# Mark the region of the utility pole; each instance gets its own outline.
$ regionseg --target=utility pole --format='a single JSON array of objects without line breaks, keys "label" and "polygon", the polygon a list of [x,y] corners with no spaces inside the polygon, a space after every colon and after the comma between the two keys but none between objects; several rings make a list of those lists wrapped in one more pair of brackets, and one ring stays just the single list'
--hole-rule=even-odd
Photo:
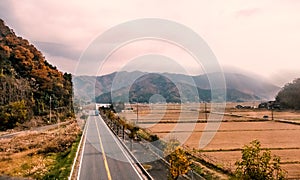
[{"label": "utility pole", "polygon": [[51,95],[50,97],[50,120],[49,120],[51,124]]},{"label": "utility pole", "polygon": [[207,122],[207,106],[206,101],[204,105],[205,105],[205,110],[204,111],[205,115],[205,119]]},{"label": "utility pole", "polygon": [[271,107],[271,114],[272,122],[274,119],[274,109],[275,108]]},{"label": "utility pole", "polygon": [[138,101],[137,104],[137,119],[136,124],[138,124],[139,112],[138,105]]}]

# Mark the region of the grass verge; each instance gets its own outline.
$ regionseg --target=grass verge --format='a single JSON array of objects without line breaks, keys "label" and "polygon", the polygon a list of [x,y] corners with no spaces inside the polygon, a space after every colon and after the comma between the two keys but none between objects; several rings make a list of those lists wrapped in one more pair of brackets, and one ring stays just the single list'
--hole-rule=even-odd
[{"label": "grass verge", "polygon": [[44,179],[68,179],[73,163],[73,161],[76,155],[76,153],[80,140],[82,134],[79,134],[76,140],[69,149],[63,152],[55,153],[49,155],[51,159],[52,159],[57,162],[43,178]]}]

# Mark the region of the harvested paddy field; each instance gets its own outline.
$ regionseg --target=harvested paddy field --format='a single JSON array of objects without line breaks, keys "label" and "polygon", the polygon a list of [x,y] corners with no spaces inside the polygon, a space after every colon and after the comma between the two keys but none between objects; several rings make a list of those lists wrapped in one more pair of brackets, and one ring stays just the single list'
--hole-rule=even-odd
[{"label": "harvested paddy field", "polygon": [[[281,162],[282,168],[288,172],[288,178],[300,178],[300,143],[298,137],[300,137],[300,125],[283,122],[279,122],[276,120],[283,120],[289,122],[300,122],[300,112],[294,111],[274,111],[272,121],[272,112],[265,109],[239,109],[233,108],[238,104],[230,103],[226,107],[222,121],[218,130],[214,137],[206,147],[199,149],[199,142],[203,134],[207,132],[205,129],[209,115],[204,113],[210,111],[210,105],[198,104],[187,104],[183,105],[175,104],[161,105],[163,104],[141,105],[138,108],[139,112],[137,117],[137,110],[136,105],[131,106],[134,111],[127,111],[120,114],[128,120],[137,123],[141,127],[146,128],[151,132],[166,140],[172,136],[182,141],[184,146],[190,149],[198,149],[197,155],[206,160],[225,169],[229,169],[233,170],[235,168],[234,163],[241,158],[241,148],[246,144],[255,139],[260,140],[263,149],[270,149],[272,153],[281,157]],[[250,106],[258,106],[254,103],[251,103]]]}]

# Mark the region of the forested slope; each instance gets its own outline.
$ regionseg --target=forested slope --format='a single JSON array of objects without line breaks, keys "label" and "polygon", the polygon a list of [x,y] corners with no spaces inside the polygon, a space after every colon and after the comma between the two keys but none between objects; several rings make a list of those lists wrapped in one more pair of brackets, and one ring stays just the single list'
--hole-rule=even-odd
[{"label": "forested slope", "polygon": [[297,78],[292,82],[285,85],[278,94],[276,98],[276,101],[280,103],[282,107],[299,110],[300,108],[300,78]]},{"label": "forested slope", "polygon": [[55,116],[61,116],[62,119],[68,116],[73,116],[72,97],[72,78],[71,74],[61,72],[54,66],[48,63],[42,53],[38,50],[27,40],[17,36],[10,28],[5,25],[3,20],[0,19],[0,101],[0,130],[11,128],[30,120],[35,116],[43,117],[43,121],[47,122],[49,117],[50,109],[50,97],[53,110],[53,121],[55,121],[57,117]]}]

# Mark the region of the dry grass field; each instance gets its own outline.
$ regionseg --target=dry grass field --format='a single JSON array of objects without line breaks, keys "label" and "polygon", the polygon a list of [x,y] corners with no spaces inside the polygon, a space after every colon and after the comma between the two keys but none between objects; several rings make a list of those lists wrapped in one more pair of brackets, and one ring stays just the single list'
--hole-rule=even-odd
[{"label": "dry grass field", "polygon": [[[246,144],[255,139],[259,140],[264,148],[270,149],[272,153],[281,157],[282,166],[288,173],[288,178],[300,178],[300,142],[298,137],[300,137],[300,124],[294,124],[279,122],[276,120],[285,120],[293,122],[300,123],[300,112],[294,111],[274,111],[273,114],[274,121],[272,121],[272,113],[270,110],[250,109],[235,109],[236,103],[227,103],[222,122],[217,132],[212,140],[208,145],[201,149],[199,147],[199,143],[201,136],[205,133],[206,119],[209,113],[205,114],[205,104],[153,104],[149,105],[143,104],[138,104],[138,117],[137,114],[137,105],[132,105],[133,111],[127,111],[120,114],[130,121],[137,123],[141,127],[146,128],[151,132],[166,140],[172,136],[182,141],[183,145],[188,148],[199,150],[198,156],[206,160],[224,168],[233,170],[235,161],[241,159],[241,153],[240,149]],[[252,102],[241,104],[257,107],[258,103]],[[206,111],[210,111],[210,104],[206,104]],[[268,116],[268,118],[263,118],[263,116]]]},{"label": "dry grass field", "polygon": [[[69,159],[60,157],[59,158],[65,160],[62,162],[58,162],[58,156],[62,153],[69,152],[72,145],[76,140],[81,130],[75,121],[70,121],[59,127],[56,126],[46,130],[34,131],[23,131],[15,136],[9,137],[0,138],[0,180],[2,176],[16,177],[25,177],[29,179],[42,179],[52,171],[56,167],[60,167],[57,163],[67,164]],[[73,161],[72,157],[68,154],[66,154],[71,160],[69,161]],[[66,167],[60,166],[64,168]]]}]

